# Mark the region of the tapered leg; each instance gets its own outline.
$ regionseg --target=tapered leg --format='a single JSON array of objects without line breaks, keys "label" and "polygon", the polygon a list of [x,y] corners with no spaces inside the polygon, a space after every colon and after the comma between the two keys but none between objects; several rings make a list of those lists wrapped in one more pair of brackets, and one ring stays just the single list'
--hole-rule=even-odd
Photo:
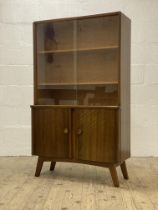
[{"label": "tapered leg", "polygon": [[51,161],[50,167],[50,171],[53,171],[55,167],[56,163],[57,162]]},{"label": "tapered leg", "polygon": [[41,172],[44,160],[40,157],[38,157],[38,159],[36,169],[35,176],[38,177],[39,177]]},{"label": "tapered leg", "polygon": [[121,169],[124,179],[128,179],[129,178],[128,175],[127,169],[125,161],[120,165]]},{"label": "tapered leg", "polygon": [[110,172],[113,182],[113,183],[115,187],[119,187],[119,182],[116,168],[114,165],[109,167]]}]

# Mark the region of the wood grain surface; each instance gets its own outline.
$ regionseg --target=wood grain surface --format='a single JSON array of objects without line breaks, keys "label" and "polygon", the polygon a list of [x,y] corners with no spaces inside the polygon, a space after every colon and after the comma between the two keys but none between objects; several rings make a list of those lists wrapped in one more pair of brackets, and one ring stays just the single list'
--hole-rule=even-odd
[{"label": "wood grain surface", "polygon": [[74,131],[75,133],[76,139],[76,143],[77,145],[75,155],[76,153],[76,159],[100,162],[116,162],[117,160],[117,148],[118,144],[117,137],[117,114],[116,110],[97,109],[93,108],[95,109],[75,109],[73,114],[74,116],[73,121],[75,125]]},{"label": "wood grain surface", "polygon": [[69,116],[70,114],[70,109],[52,109],[47,108],[43,109],[34,109],[32,113],[32,123],[34,130],[33,128],[32,137],[33,142],[32,144],[33,148],[32,149],[32,154],[35,155],[49,157],[49,156],[57,158],[68,158],[69,156],[70,148],[71,144],[69,142],[71,138],[70,139],[71,130],[70,121],[71,117]]}]

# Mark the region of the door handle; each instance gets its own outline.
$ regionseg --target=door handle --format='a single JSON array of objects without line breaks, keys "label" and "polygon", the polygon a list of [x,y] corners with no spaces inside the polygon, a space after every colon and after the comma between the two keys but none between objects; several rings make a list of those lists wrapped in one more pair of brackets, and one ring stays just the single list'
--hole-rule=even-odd
[{"label": "door handle", "polygon": [[82,133],[82,129],[78,128],[80,129],[77,129],[77,135],[81,135]]},{"label": "door handle", "polygon": [[64,134],[68,134],[69,132],[68,128],[65,128],[64,130]]}]

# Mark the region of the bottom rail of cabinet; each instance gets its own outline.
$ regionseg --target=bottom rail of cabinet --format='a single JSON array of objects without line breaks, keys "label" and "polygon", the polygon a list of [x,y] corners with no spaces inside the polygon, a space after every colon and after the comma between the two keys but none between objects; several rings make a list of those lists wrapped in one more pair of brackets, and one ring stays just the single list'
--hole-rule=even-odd
[{"label": "bottom rail of cabinet", "polygon": [[77,160],[69,159],[71,160],[67,159],[61,160],[63,159],[58,159],[50,157],[43,157],[39,156],[37,162],[36,170],[35,175],[37,177],[39,177],[42,169],[43,164],[45,161],[49,161],[51,162],[50,166],[50,170],[53,171],[55,168],[56,162],[69,162],[80,163],[92,165],[103,167],[109,168],[109,169],[113,183],[115,187],[119,187],[119,181],[116,168],[118,166],[120,166],[124,179],[128,179],[129,178],[128,175],[126,164],[125,160],[121,162],[111,163],[104,163],[89,161]]}]

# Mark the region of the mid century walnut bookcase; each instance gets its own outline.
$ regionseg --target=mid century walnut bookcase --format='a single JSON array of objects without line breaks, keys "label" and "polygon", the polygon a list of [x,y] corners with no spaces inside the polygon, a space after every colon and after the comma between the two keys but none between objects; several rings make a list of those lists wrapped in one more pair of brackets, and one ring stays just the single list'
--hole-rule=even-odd
[{"label": "mid century walnut bookcase", "polygon": [[125,161],[130,155],[130,21],[125,15],[120,12],[80,17],[59,19],[34,22],[33,26],[34,34],[34,104],[32,107],[32,154],[38,156],[37,166],[35,176],[39,176],[44,161],[51,161],[50,170],[54,170],[56,162],[61,161],[65,161],[90,164],[109,168],[114,185],[118,188],[119,184],[116,167],[120,166],[125,179],[128,179],[127,171]]}]

